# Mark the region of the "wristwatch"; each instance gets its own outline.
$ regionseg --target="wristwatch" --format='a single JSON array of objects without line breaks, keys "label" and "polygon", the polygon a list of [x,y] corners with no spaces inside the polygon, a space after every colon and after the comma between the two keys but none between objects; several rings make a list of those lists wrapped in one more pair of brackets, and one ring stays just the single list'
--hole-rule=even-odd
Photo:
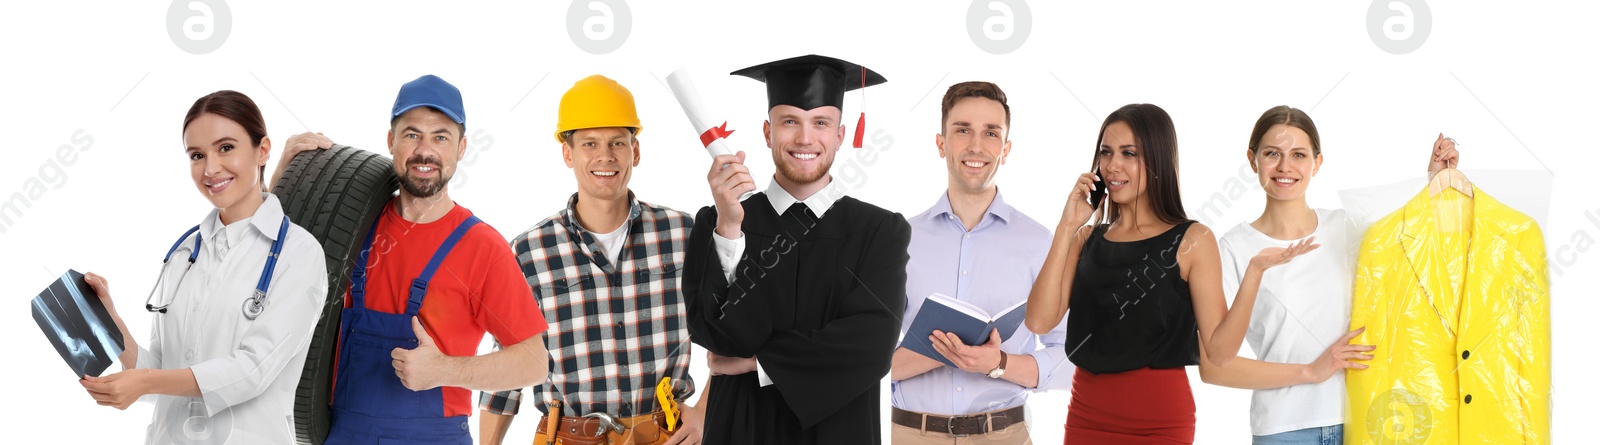
[{"label": "wristwatch", "polygon": [[999,365],[995,368],[987,372],[987,377],[994,379],[998,379],[1002,377],[1005,372],[1005,369],[1007,361],[1007,354],[1002,351],[1001,354],[1001,359]]}]

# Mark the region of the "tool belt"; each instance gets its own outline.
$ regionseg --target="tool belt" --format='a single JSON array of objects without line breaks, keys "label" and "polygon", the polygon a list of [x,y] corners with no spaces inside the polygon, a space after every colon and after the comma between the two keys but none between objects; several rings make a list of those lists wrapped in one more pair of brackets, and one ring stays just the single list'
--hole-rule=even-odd
[{"label": "tool belt", "polygon": [[550,443],[562,445],[596,445],[651,444],[661,441],[670,435],[665,428],[665,415],[658,411],[654,413],[624,418],[618,418],[600,413],[577,417],[569,416],[561,416],[557,422],[556,430],[553,437],[549,431],[550,419],[547,415],[539,421],[535,445],[546,445]]},{"label": "tool belt", "polygon": [[926,432],[946,433],[956,437],[988,433],[1002,430],[1012,425],[1024,422],[1024,406],[1018,406],[1005,410],[962,416],[942,416],[915,412],[893,407],[891,418],[892,423]]}]

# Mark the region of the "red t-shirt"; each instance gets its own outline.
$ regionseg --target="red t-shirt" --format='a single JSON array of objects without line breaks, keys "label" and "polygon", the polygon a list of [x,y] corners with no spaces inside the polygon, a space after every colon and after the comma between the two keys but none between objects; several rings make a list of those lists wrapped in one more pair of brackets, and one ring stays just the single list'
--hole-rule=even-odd
[{"label": "red t-shirt", "polygon": [[[502,235],[486,223],[480,223],[465,234],[442,262],[430,282],[419,316],[440,350],[448,356],[475,356],[486,331],[505,345],[515,344],[544,332],[548,326],[512,251]],[[382,211],[368,260],[365,306],[369,309],[387,313],[404,314],[412,281],[418,277],[437,249],[457,226],[472,213],[458,204],[443,217],[431,223],[419,224],[403,220],[392,201]],[[474,409],[470,389],[443,386],[444,416],[470,415]],[[345,307],[351,306],[348,288],[345,295]]]}]

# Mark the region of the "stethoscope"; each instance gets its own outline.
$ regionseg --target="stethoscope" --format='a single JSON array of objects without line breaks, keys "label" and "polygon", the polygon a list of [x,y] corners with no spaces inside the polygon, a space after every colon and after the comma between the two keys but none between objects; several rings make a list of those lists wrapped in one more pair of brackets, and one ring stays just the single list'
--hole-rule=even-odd
[{"label": "stethoscope", "polygon": [[[255,289],[250,297],[246,299],[242,308],[243,315],[250,320],[255,320],[263,311],[267,303],[267,290],[289,226],[289,219],[284,215],[276,239],[272,244],[267,260]],[[190,235],[195,235],[195,240],[187,260],[188,262],[178,281],[178,287],[172,294],[176,296],[184,278],[197,259],[202,241],[202,236],[196,233],[200,227],[198,225],[186,231],[173,245],[164,257],[161,274],[146,301],[146,311],[166,314],[170,301],[158,306],[150,303],[156,292],[164,284],[167,267],[172,255]]]}]

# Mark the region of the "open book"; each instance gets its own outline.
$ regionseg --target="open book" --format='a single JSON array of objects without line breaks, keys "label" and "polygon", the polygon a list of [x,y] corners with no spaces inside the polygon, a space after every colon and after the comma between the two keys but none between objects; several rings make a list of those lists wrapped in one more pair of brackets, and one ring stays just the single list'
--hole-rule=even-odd
[{"label": "open book", "polygon": [[952,362],[934,349],[928,337],[936,330],[956,334],[966,345],[980,345],[988,342],[990,331],[998,329],[1002,342],[1007,341],[1023,322],[1026,312],[1026,299],[1022,300],[1000,312],[997,317],[970,303],[937,293],[926,298],[902,341],[902,347],[942,362],[947,366],[955,367]]}]

